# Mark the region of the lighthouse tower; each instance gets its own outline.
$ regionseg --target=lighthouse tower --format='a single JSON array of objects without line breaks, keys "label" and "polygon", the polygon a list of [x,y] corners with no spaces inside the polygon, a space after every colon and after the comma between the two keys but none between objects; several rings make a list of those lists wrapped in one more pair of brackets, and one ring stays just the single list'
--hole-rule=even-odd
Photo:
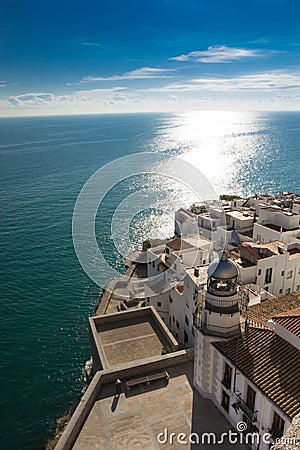
[{"label": "lighthouse tower", "polygon": [[213,371],[216,366],[213,361],[214,357],[212,342],[226,340],[237,336],[241,331],[240,297],[237,284],[238,276],[238,272],[237,267],[234,262],[229,259],[227,253],[223,251],[218,259],[214,260],[210,265],[208,269],[208,274],[207,287],[202,296],[199,302],[194,315],[195,346],[194,349],[194,382],[195,386],[203,396],[210,398],[214,396],[213,377]]}]

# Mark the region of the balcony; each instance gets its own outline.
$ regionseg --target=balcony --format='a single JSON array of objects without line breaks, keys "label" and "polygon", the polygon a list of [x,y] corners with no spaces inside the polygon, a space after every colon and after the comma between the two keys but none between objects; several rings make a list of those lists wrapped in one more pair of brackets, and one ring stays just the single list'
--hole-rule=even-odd
[{"label": "balcony", "polygon": [[257,412],[259,411],[254,411],[250,408],[249,407],[246,402],[239,397],[239,399],[236,403],[236,405],[249,419],[252,423],[257,421]]},{"label": "balcony", "polygon": [[239,312],[239,306],[237,302],[233,303],[232,302],[228,302],[227,301],[228,305],[226,305],[226,302],[213,300],[213,303],[206,301],[205,304],[205,308],[209,311],[224,314],[233,314]]},{"label": "balcony", "polygon": [[242,332],[240,324],[236,325],[237,326],[226,327],[214,326],[203,322],[198,314],[194,314],[193,325],[197,328],[204,334],[212,336],[214,336],[222,338],[229,338],[237,336]]}]

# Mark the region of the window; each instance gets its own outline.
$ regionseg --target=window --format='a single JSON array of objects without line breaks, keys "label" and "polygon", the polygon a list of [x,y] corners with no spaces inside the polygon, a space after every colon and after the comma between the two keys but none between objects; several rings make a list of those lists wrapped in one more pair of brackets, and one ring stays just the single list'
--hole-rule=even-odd
[{"label": "window", "polygon": [[225,361],[224,370],[224,371],[222,383],[227,389],[229,389],[231,388],[232,370],[231,366],[229,366]]},{"label": "window", "polygon": [[268,268],[266,271],[265,278],[265,284],[271,283],[272,275],[272,268]]},{"label": "window", "polygon": [[222,400],[221,404],[224,409],[228,414],[229,411],[229,404],[230,398],[228,394],[223,390],[222,391]]},{"label": "window", "polygon": [[187,304],[186,305],[186,306],[189,310],[189,305]]},{"label": "window", "polygon": [[173,301],[172,297],[169,295],[169,303],[172,303]]},{"label": "window", "polygon": [[262,275],[261,274],[261,269],[259,269],[258,272],[258,276]]},{"label": "window", "polygon": [[161,307],[161,302],[157,302],[157,307]]},{"label": "window", "polygon": [[288,288],[285,290],[285,294],[289,294],[291,290],[292,289]]},{"label": "window", "polygon": [[297,285],[297,289],[295,290],[299,291],[300,289],[300,285]]},{"label": "window", "polygon": [[188,342],[188,333],[187,335],[186,331],[184,331],[184,344],[187,344]]},{"label": "window", "polygon": [[175,322],[175,317],[173,315],[172,318],[173,322]]},{"label": "window", "polygon": [[168,255],[169,253],[169,249],[170,248],[166,247],[165,251]]},{"label": "window", "polygon": [[205,265],[206,261],[207,260],[203,260],[203,265]]},{"label": "window", "polygon": [[246,401],[246,403],[249,409],[253,412],[254,412],[255,400],[256,394],[255,390],[251,388],[252,387],[248,385]]},{"label": "window", "polygon": [[189,327],[189,320],[187,316],[185,314],[185,322]]},{"label": "window", "polygon": [[287,273],[287,277],[285,278],[289,279],[292,278],[292,271],[288,271]]},{"label": "window", "polygon": [[179,330],[179,323],[176,319],[176,326]]},{"label": "window", "polygon": [[279,294],[282,294],[282,289],[279,289]]},{"label": "window", "polygon": [[286,271],[282,271],[281,274],[281,276],[284,276],[285,272]]},{"label": "window", "polygon": [[274,411],[273,420],[271,428],[271,433],[273,438],[278,438],[282,437],[284,431],[284,427],[285,423],[283,419]]},{"label": "window", "polygon": [[178,333],[176,331],[175,336],[178,341]]}]

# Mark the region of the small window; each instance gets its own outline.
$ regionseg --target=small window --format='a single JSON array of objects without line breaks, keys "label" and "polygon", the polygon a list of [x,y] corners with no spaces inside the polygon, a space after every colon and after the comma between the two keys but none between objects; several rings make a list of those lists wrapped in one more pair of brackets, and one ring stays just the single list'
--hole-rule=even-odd
[{"label": "small window", "polygon": [[282,289],[280,289],[279,292],[279,294],[282,294]]},{"label": "small window", "polygon": [[281,276],[284,276],[285,272],[286,271],[282,271],[281,274]]},{"label": "small window", "polygon": [[173,315],[172,318],[173,322],[175,322],[175,317]]},{"label": "small window", "polygon": [[261,274],[261,269],[259,269],[258,272],[258,276],[262,275]]},{"label": "small window", "polygon": [[272,277],[272,268],[268,268],[266,271],[265,278],[265,284],[267,284],[271,283]]},{"label": "small window", "polygon": [[206,261],[207,260],[203,260],[203,265],[205,265]]},{"label": "small window", "polygon": [[186,331],[184,331],[184,344],[188,344],[188,333],[187,335]]},{"label": "small window", "polygon": [[169,303],[171,304],[173,301],[172,297],[169,295]]},{"label": "small window", "polygon": [[291,289],[289,288],[285,290],[285,294],[289,294],[291,291]]},{"label": "small window", "polygon": [[222,403],[221,401],[222,406],[227,413],[229,412],[229,404],[230,398],[228,394],[224,391],[222,389]]},{"label": "small window", "polygon": [[185,314],[185,322],[189,327],[189,320],[187,316]]},{"label": "small window", "polygon": [[161,307],[161,302],[157,302],[157,307]]},{"label": "small window", "polygon": [[232,374],[232,370],[231,366],[229,366],[225,361],[222,383],[227,389],[230,389],[231,387]]},{"label": "small window", "polygon": [[169,253],[169,249],[170,248],[166,247],[165,251],[168,255]]},{"label": "small window", "polygon": [[297,289],[295,290],[299,291],[300,289],[300,285],[297,285]]},{"label": "small window", "polygon": [[287,277],[285,278],[289,279],[292,278],[292,271],[288,271],[287,273]]},{"label": "small window", "polygon": [[187,304],[186,305],[186,306],[189,310],[189,305]]},{"label": "small window", "polygon": [[285,421],[274,411],[273,420],[271,428],[271,433],[273,438],[281,438],[283,434],[284,430]]},{"label": "small window", "polygon": [[178,341],[178,333],[176,331],[175,336]]},{"label": "small window", "polygon": [[179,323],[180,322],[176,321],[176,326],[179,330]]},{"label": "small window", "polygon": [[254,412],[255,401],[256,397],[256,393],[254,389],[252,389],[250,385],[248,385],[246,399],[246,404],[251,411]]}]

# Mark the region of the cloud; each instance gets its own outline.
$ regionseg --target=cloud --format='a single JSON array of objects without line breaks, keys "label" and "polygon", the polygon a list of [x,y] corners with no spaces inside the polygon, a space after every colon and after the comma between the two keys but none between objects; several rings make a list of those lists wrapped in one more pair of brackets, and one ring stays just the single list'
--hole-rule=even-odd
[{"label": "cloud", "polygon": [[172,78],[164,73],[173,71],[173,69],[166,69],[147,67],[143,67],[129,72],[127,72],[121,75],[115,75],[108,77],[101,77],[87,76],[80,80],[81,83],[85,82],[104,81],[116,81],[120,80],[141,79],[164,78]]},{"label": "cloud", "polygon": [[259,38],[248,42],[250,44],[266,44],[271,42],[271,39],[262,37],[263,38]]},{"label": "cloud", "polygon": [[182,55],[169,58],[171,60],[186,62],[186,61],[191,62],[214,63],[226,63],[240,60],[246,58],[251,58],[261,56],[261,51],[257,50],[240,48],[228,47],[224,45],[219,46],[210,46],[207,50],[203,51],[194,51],[187,54],[182,54]]},{"label": "cloud", "polygon": [[126,90],[126,88],[124,87],[114,87],[112,88],[104,88],[85,90],[76,91],[72,94],[76,97],[81,98],[81,97],[92,98],[101,97],[116,93],[122,91]]},{"label": "cloud", "polygon": [[75,107],[75,105],[82,105],[87,103],[92,104],[106,103],[111,99],[116,100],[120,100],[121,96],[118,97],[119,93],[127,89],[124,87],[113,87],[115,88],[103,89],[84,90],[75,92],[69,95],[56,95],[49,93],[40,92],[36,93],[32,92],[9,97],[0,101],[0,105],[8,108],[27,109],[25,108],[34,109],[41,107],[46,109],[49,107],[53,107],[57,108],[64,107]]},{"label": "cloud", "polygon": [[160,88],[152,88],[151,91],[170,92],[199,91],[203,90],[210,91],[224,91],[270,91],[289,90],[300,89],[300,74],[287,73],[278,71],[267,73],[263,73],[240,76],[241,77],[222,78],[212,77],[192,79],[182,83],[173,83]]},{"label": "cloud", "polygon": [[80,44],[87,46],[101,46],[101,45],[100,43],[92,42],[83,42]]}]

